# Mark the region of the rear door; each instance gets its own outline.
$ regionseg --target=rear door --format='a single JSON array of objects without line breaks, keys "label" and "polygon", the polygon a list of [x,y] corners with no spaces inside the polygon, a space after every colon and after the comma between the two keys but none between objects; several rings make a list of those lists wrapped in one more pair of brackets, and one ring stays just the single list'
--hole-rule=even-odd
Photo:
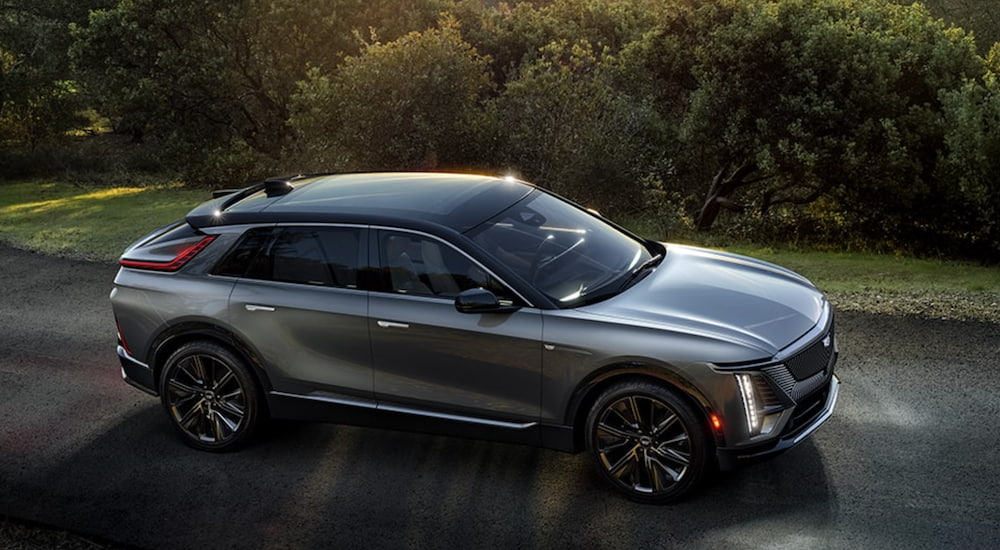
[{"label": "rear door", "polygon": [[[259,239],[259,253],[247,260],[249,268],[236,284],[230,298],[230,313],[232,326],[255,347],[268,367],[274,390],[283,392],[347,398],[353,401],[372,402],[371,350],[367,323],[368,293],[359,286],[359,267],[367,261],[367,228],[351,226],[288,226],[256,230],[260,235],[248,234],[244,239]],[[233,255],[240,255],[239,244]]]},{"label": "rear door", "polygon": [[371,293],[369,326],[372,343],[376,398],[381,409],[401,408],[409,412],[441,413],[514,422],[537,422],[540,410],[542,314],[537,308],[525,307],[511,313],[468,314],[456,311],[454,299],[460,291],[478,287],[489,288],[503,300],[517,301],[521,299],[490,275],[486,269],[449,244],[428,235],[402,231],[380,230],[374,233],[381,276],[380,291]]}]

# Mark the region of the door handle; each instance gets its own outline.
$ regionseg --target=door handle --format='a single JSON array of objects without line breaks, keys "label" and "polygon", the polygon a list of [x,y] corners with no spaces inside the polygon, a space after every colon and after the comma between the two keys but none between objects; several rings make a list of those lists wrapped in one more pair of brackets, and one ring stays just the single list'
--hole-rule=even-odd
[{"label": "door handle", "polygon": [[250,304],[246,304],[245,307],[246,310],[252,312],[260,311],[269,312],[274,312],[275,308],[271,306],[260,305]]},{"label": "door handle", "polygon": [[379,327],[384,328],[409,328],[409,324],[379,320],[377,323]]}]

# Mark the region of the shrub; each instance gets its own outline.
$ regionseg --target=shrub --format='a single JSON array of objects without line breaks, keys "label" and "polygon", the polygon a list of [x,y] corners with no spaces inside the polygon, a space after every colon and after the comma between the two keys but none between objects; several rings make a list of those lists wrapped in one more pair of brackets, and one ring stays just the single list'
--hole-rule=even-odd
[{"label": "shrub", "polygon": [[306,164],[322,164],[340,169],[361,170],[433,169],[463,166],[476,158],[476,131],[481,128],[480,99],[490,88],[486,59],[462,39],[457,29],[447,22],[442,28],[410,33],[392,42],[368,44],[358,56],[347,57],[333,75],[315,69],[310,71],[294,98],[291,125],[297,130],[299,141],[304,144],[300,154],[312,158]]}]

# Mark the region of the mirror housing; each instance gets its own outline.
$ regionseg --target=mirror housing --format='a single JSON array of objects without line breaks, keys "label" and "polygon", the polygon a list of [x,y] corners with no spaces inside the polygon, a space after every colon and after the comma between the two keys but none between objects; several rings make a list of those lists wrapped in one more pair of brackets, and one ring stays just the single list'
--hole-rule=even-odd
[{"label": "mirror housing", "polygon": [[462,313],[508,313],[520,309],[520,307],[511,303],[502,303],[493,292],[483,288],[476,288],[463,291],[455,298],[455,306],[456,310]]}]

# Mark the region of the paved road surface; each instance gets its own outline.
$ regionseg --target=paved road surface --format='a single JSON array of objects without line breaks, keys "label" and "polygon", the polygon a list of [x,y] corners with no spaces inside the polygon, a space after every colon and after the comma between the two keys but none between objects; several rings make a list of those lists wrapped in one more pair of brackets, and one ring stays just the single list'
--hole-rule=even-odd
[{"label": "paved road surface", "polygon": [[236,454],[214,455],[191,450],[176,440],[157,401],[120,381],[114,350],[113,322],[107,299],[115,266],[60,260],[0,246],[0,513],[148,548],[309,548],[390,547],[445,548],[836,548],[996,548],[1000,541],[1000,428],[1000,325],[844,314],[839,318],[841,398],[836,415],[807,442],[773,460],[720,476],[699,495],[672,507],[634,505],[606,489],[582,456],[502,444],[320,424],[278,423],[264,441]]}]

